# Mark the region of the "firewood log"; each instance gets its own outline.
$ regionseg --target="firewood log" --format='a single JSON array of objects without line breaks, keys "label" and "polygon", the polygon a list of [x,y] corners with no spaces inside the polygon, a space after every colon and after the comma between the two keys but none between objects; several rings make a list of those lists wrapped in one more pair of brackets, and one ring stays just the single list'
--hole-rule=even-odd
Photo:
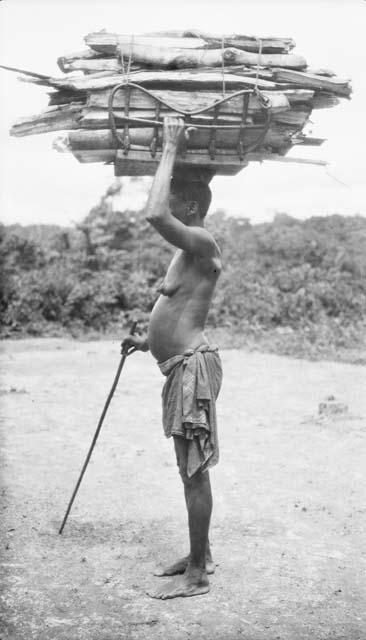
[{"label": "firewood log", "polygon": [[314,89],[319,89],[325,91],[329,91],[337,95],[346,96],[350,96],[351,90],[349,80],[347,80],[335,77],[330,78],[323,76],[318,76],[311,74],[285,69],[274,69],[274,80],[279,81],[290,82],[297,85]]},{"label": "firewood log", "polygon": [[330,93],[320,91],[316,91],[312,102],[313,104],[313,109],[318,109],[334,107],[340,103],[340,98]]},{"label": "firewood log", "polygon": [[80,104],[73,103],[63,106],[57,106],[44,111],[39,114],[18,119],[11,128],[10,135],[18,137],[55,131],[70,130],[70,129],[79,128],[79,121],[82,112],[82,108]]},{"label": "firewood log", "polygon": [[[164,91],[154,89],[152,92],[154,96],[161,99],[169,105],[185,111],[194,111],[212,105],[217,101],[221,101],[223,97],[221,91],[211,92],[202,90],[198,92],[178,91],[173,91],[168,89]],[[154,97],[133,88],[130,93],[129,104],[131,109],[155,109],[157,103]],[[275,113],[289,109],[289,100],[285,94],[277,92],[263,92],[263,96],[270,101],[271,112]],[[109,99],[111,90],[94,91],[89,93],[87,101],[87,106],[91,108],[108,108]],[[241,113],[243,106],[243,95],[237,96],[237,92],[228,92],[227,96],[232,96],[231,98],[220,105],[220,112],[229,113]],[[251,94],[249,100],[248,113],[258,112],[262,109],[257,95]],[[119,91],[115,96],[113,104],[115,108],[120,109],[124,108],[126,101],[126,95],[125,91]],[[314,92],[306,92],[312,96]]]},{"label": "firewood log", "polygon": [[190,31],[191,30],[178,31],[161,31],[143,34],[147,36],[184,38],[197,37],[214,46],[220,45],[223,38],[225,46],[232,46],[254,52],[259,52],[261,45],[263,53],[286,53],[295,47],[295,42],[290,38],[270,38],[266,37],[258,38],[252,36],[231,34],[233,35],[210,34],[196,30]]},{"label": "firewood log", "polygon": [[[222,88],[223,84],[222,73],[218,72],[214,73],[183,71],[160,71],[154,70],[150,71],[133,72],[129,76],[129,80],[148,87],[155,87],[159,89],[172,88],[176,88],[179,90],[195,90],[202,89],[209,90],[212,88]],[[124,82],[124,76],[121,74],[106,75],[92,74],[91,75],[79,77],[49,78],[45,84],[57,88],[61,88],[78,91],[78,90],[87,91],[106,88],[115,86]],[[249,78],[225,73],[225,86],[227,90],[231,89],[235,89],[239,90],[246,87],[250,88],[258,86],[259,89],[268,90],[272,90],[276,89],[276,83],[266,81],[259,79],[257,83],[255,78]]]},{"label": "firewood log", "polygon": [[[232,170],[233,176],[250,162],[255,161],[262,162],[267,160],[276,162],[305,164],[321,166],[326,166],[327,162],[320,160],[316,160],[284,156],[263,151],[258,151],[250,152],[243,161],[239,161],[236,155],[230,155],[222,153],[213,161],[208,159],[207,152],[203,151],[200,155],[196,151],[188,152],[185,157],[178,157],[176,162],[178,166],[182,165],[206,167],[211,168],[215,168],[218,175],[230,175],[229,171]],[[116,159],[116,154],[115,150],[109,149],[99,150],[73,150],[72,153],[81,163],[90,163],[101,162],[109,164],[116,161],[116,171],[115,175],[136,175],[136,171],[135,162],[140,163],[140,171],[137,175],[154,175],[161,156],[159,151],[153,160],[150,153],[144,150],[135,150],[130,152],[128,158],[122,157]]]},{"label": "firewood log", "polygon": [[[127,60],[131,57],[131,60],[135,63],[161,69],[178,69],[208,67],[221,67],[223,62],[223,53],[222,49],[188,49],[168,47],[160,47],[149,45],[140,44],[135,44],[131,47],[125,41],[118,44],[118,51],[121,56]],[[227,64],[235,61],[234,53],[229,49],[225,49],[225,60]]]},{"label": "firewood log", "polygon": [[261,55],[244,51],[232,47],[224,50],[224,59],[230,64],[259,65],[266,67],[280,67],[298,69],[306,69],[307,63],[304,57],[298,55],[288,54],[263,54]]},{"label": "firewood log", "polygon": [[84,61],[89,60],[95,60],[101,58],[104,54],[100,53],[89,48],[81,51],[76,52],[68,54],[61,56],[57,59],[57,63],[61,71],[66,72],[68,71],[68,66],[74,62],[84,60]]},{"label": "firewood log", "polygon": [[104,32],[91,33],[84,38],[87,45],[94,50],[111,55],[116,55],[117,44],[125,44],[129,50],[130,46],[136,45],[171,48],[194,49],[200,49],[208,47],[204,39],[196,38],[165,38],[146,36],[141,36],[130,34],[120,34]]},{"label": "firewood log", "polygon": [[[89,131],[79,128],[77,132],[71,131],[69,135],[70,144],[74,148],[115,148],[116,143],[110,130],[98,128]],[[270,128],[261,147],[266,148],[270,147],[278,151],[288,147],[291,143],[291,137],[295,133],[295,129],[280,124],[274,123]],[[217,130],[215,143],[217,148],[224,149],[236,148],[239,136],[239,129],[231,130]],[[197,129],[191,132],[187,145],[188,149],[204,148],[208,149],[211,138],[211,131],[206,129]],[[150,128],[129,128],[129,137],[131,144],[149,147],[153,137],[153,130]],[[258,138],[260,130],[247,129],[243,134],[243,142],[244,146],[248,146],[254,143]],[[158,133],[158,146],[162,144],[161,138],[162,132],[161,127]],[[123,137],[123,129],[119,129],[119,134]],[[79,126],[83,126],[84,122],[79,120]]]},{"label": "firewood log", "polygon": [[177,69],[207,67],[221,67],[223,62],[227,65],[260,65],[268,67],[282,67],[298,69],[304,69],[308,65],[303,57],[290,54],[260,54],[248,52],[232,47],[221,49],[186,49],[169,47],[156,47],[151,45],[137,44],[130,45],[123,41],[119,43],[118,50],[123,57],[130,58],[135,63],[148,65],[159,68],[172,68]]},{"label": "firewood log", "polygon": [[[82,71],[85,73],[94,73],[100,71],[108,71],[111,73],[122,73],[122,66],[120,61],[116,58],[110,58],[100,57],[93,59],[78,59],[68,62],[63,61],[62,66],[62,70],[66,73],[77,71]],[[135,71],[140,68],[137,64],[131,65],[130,70]]]},{"label": "firewood log", "polygon": [[48,106],[53,106],[64,105],[68,104],[72,102],[81,104],[86,105],[88,95],[87,92],[62,90],[60,91],[53,91],[48,93],[49,99]]}]

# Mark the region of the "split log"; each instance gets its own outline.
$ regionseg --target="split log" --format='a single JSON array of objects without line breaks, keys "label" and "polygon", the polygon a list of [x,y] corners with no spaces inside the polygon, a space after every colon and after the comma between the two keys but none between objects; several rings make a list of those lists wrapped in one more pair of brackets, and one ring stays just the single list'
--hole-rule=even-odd
[{"label": "split log", "polygon": [[346,96],[348,97],[351,93],[351,89],[349,80],[337,78],[337,77],[330,78],[323,76],[318,76],[311,74],[284,69],[274,69],[274,77],[275,81],[290,82],[294,84],[313,89],[319,89],[324,91],[328,91],[337,95]]},{"label": "split log", "polygon": [[[119,109],[114,109],[114,116],[116,125],[122,127],[127,122],[131,129],[148,126],[157,119],[154,111],[148,110],[130,110],[128,122],[126,121],[124,111]],[[290,134],[303,128],[309,118],[310,109],[302,109],[290,110],[272,115],[272,122],[286,126]],[[95,109],[83,108],[80,123],[83,128],[100,129],[109,128],[109,112],[105,109]],[[218,115],[217,125],[241,125],[241,112],[227,113],[223,112]],[[192,127],[202,125],[211,126],[213,122],[212,115],[205,112],[202,114],[190,115],[189,122]],[[258,128],[263,127],[263,115],[258,111],[253,117],[247,117],[246,124],[255,124]],[[159,119],[161,123],[164,117],[178,117],[182,115],[174,111],[166,110],[162,110]]]},{"label": "split log", "polygon": [[247,51],[257,53],[261,50],[264,54],[280,54],[287,53],[294,48],[295,43],[292,39],[262,38],[249,38],[248,36],[234,35],[229,36],[224,36],[224,41],[225,45],[241,49]]},{"label": "split log", "polygon": [[[306,104],[315,108],[327,108],[339,104],[339,99],[335,96],[325,92],[321,92],[305,89],[288,89],[283,92],[271,91],[262,91],[263,96],[270,100],[271,110],[273,114],[281,112],[299,104]],[[214,92],[205,91],[193,92],[166,90],[153,90],[154,95],[181,110],[186,110],[190,107],[197,109],[203,108],[217,100],[222,98],[222,93],[218,91]],[[89,108],[107,109],[110,92],[110,88],[89,92],[62,90],[49,93],[49,106],[60,105],[75,102],[85,103]],[[132,109],[155,107],[156,101],[148,95],[132,89],[130,103]],[[220,107],[220,111],[227,113],[240,109],[241,97],[234,97]],[[260,109],[258,98],[254,94],[250,96],[248,114],[254,113]],[[124,91],[116,93],[114,104],[116,108],[123,108],[125,104]],[[238,92],[227,92],[227,95],[234,95]]]},{"label": "split log", "polygon": [[[100,57],[93,59],[78,59],[68,62],[63,62],[59,64],[60,68],[66,73],[77,71],[82,71],[85,73],[94,73],[100,71],[108,71],[111,73],[120,73],[123,71],[121,63],[117,58],[110,58]],[[131,65],[130,70],[135,71],[141,68],[137,65]]]},{"label": "split log", "polygon": [[125,59],[130,57],[135,63],[162,68],[172,68],[177,69],[207,67],[221,67],[223,62],[227,65],[259,65],[269,67],[281,67],[299,69],[306,69],[307,63],[303,57],[289,54],[259,54],[244,51],[233,47],[213,49],[192,49],[157,47],[151,45],[135,44],[131,46],[124,41],[118,44],[118,50]]},{"label": "split log", "polygon": [[[184,111],[193,111],[205,108],[223,99],[222,93],[218,91],[214,92],[204,91],[195,92],[164,90],[166,91],[154,90],[152,96],[141,91],[132,88],[130,92],[129,104],[131,109],[155,109],[157,104],[154,95],[158,99],[162,100],[174,110],[174,108]],[[285,94],[277,92],[263,92],[263,97],[268,98],[272,113],[277,113],[289,109],[289,99]],[[220,105],[220,113],[242,113],[243,105],[243,94],[237,96],[237,92],[228,92],[225,97],[231,97]],[[108,107],[111,90],[94,91],[89,93],[86,105],[90,108],[107,109]],[[250,114],[261,110],[261,106],[257,95],[251,94],[249,99],[248,112]],[[121,109],[125,107],[126,92],[121,91],[116,93],[114,101],[114,108]],[[297,93],[304,93],[313,96],[313,92],[302,91]]]},{"label": "split log", "polygon": [[[206,42],[199,38],[161,38],[137,36],[120,36],[115,34],[101,33],[99,34],[89,34],[85,39],[86,43],[95,50],[112,55],[120,51],[121,55],[127,58],[131,56],[134,61],[140,64],[148,64],[153,66],[183,68],[205,66],[221,66],[222,48],[211,49],[217,53],[209,55],[204,55],[204,51],[210,51]],[[225,49],[225,59],[226,63],[284,67],[289,68],[302,69],[307,66],[306,60],[301,56],[277,53],[264,53],[260,56],[256,53],[246,51],[239,47],[230,47]],[[213,43],[218,46],[217,39]]]},{"label": "split log", "polygon": [[[286,89],[283,93],[287,99],[291,107],[298,104],[308,104],[312,107],[314,96],[315,95],[313,90],[305,89]],[[273,92],[269,92],[265,94],[271,96]]]},{"label": "split log", "polygon": [[[196,126],[200,125],[211,126],[213,123],[213,114],[209,112],[204,112],[201,114],[191,114],[188,116],[184,116],[179,112],[169,109],[165,109],[161,111],[159,119],[157,120],[155,111],[147,110],[130,110],[128,121],[126,120],[124,110],[114,110],[114,117],[117,123],[124,127],[126,121],[131,128],[137,128],[143,126],[154,126],[156,122],[161,126],[165,117],[183,117],[188,126]],[[83,108],[83,126],[95,128],[99,126],[99,123],[109,123],[108,118],[109,114],[107,110],[103,110]],[[217,119],[217,123],[221,125],[241,125],[242,119],[239,113],[219,113]],[[257,113],[255,119],[258,126],[263,123],[264,119],[262,114]],[[246,120],[246,124],[253,124],[254,120],[253,116],[247,116]]]},{"label": "split log", "polygon": [[224,49],[224,59],[230,64],[259,65],[266,67],[281,67],[295,69],[306,69],[307,63],[304,57],[298,55],[288,54],[263,54],[261,55],[240,50],[234,48]]},{"label": "split log", "polygon": [[[351,91],[350,81],[338,78],[330,72],[317,75],[307,71],[297,72],[298,71],[283,68],[281,69],[275,67],[271,69],[267,69],[259,68],[258,76],[261,80],[274,82],[277,89],[282,90],[303,86],[305,88],[315,90],[321,90],[335,93],[342,96],[349,96]],[[230,66],[230,74],[234,75],[250,77],[256,77],[258,72],[254,69],[248,70],[248,68],[239,66]]]},{"label": "split log", "polygon": [[[70,132],[69,139],[71,145],[75,148],[114,148],[116,143],[110,130],[98,128],[91,131],[80,129],[76,132]],[[264,140],[261,146],[264,148],[271,148],[278,151],[288,148],[295,130],[280,124],[273,124],[268,131]],[[236,148],[239,136],[239,129],[230,129],[228,130],[217,130],[216,137],[216,144],[217,148],[224,149]],[[187,145],[188,149],[204,148],[208,149],[209,144],[211,140],[211,131],[206,129],[197,129],[191,132]],[[131,144],[144,146],[148,148],[151,142],[153,136],[153,132],[152,128],[129,128],[129,136]],[[243,143],[245,147],[253,144],[258,139],[261,129],[246,129],[243,133]],[[159,129],[158,136],[158,146],[162,144],[162,128]],[[123,138],[123,129],[119,129],[119,133]],[[79,122],[79,127],[84,125],[83,121]]]},{"label": "split log", "polygon": [[76,91],[66,91],[53,91],[48,93],[49,99],[48,106],[54,106],[65,105],[73,102],[85,105],[87,101],[88,92]]},{"label": "split log", "polygon": [[[108,110],[103,110],[84,108],[82,104],[72,103],[52,108],[36,116],[31,116],[16,122],[11,131],[12,135],[21,136],[60,130],[80,128],[100,129],[109,128]],[[273,116],[273,122],[265,139],[266,144],[278,148],[285,144],[289,144],[292,134],[303,126],[308,116],[308,111],[294,110]],[[218,130],[217,139],[222,141],[223,147],[226,135],[229,147],[232,141],[238,138],[238,129],[234,130]],[[240,124],[241,114],[239,113],[223,113],[218,122],[220,124]],[[154,117],[155,112],[147,110],[130,110],[130,118],[144,118],[151,121]],[[192,125],[207,124],[212,124],[212,116],[203,115],[191,116]],[[131,132],[139,128],[150,140],[152,135],[151,127],[147,136],[143,122],[133,122],[129,124]],[[257,130],[247,130],[245,134],[251,145],[257,137],[262,125],[258,123]],[[123,126],[124,120],[124,110],[115,110],[114,114],[117,125]],[[210,130],[199,130],[194,136],[202,136],[208,140],[211,134]],[[177,115],[176,112],[166,111],[164,115]],[[278,125],[286,125],[280,129]],[[145,143],[149,144],[146,138]]]},{"label": "split log", "polygon": [[129,44],[123,42],[118,44],[118,50],[121,56],[127,60],[131,54],[131,59],[134,63],[151,66],[161,69],[178,69],[208,67],[221,67],[223,62],[223,54],[227,64],[230,64],[230,60],[235,64],[235,57],[229,48],[223,53],[222,49],[191,49],[159,47],[148,45],[138,45],[134,44],[131,49]]},{"label": "split log", "polygon": [[[240,162],[237,156],[232,155],[222,154],[214,161],[208,160],[207,152],[203,151],[200,155],[196,152],[187,152],[185,157],[177,157],[176,161],[177,165],[199,166],[204,167],[211,168],[215,167],[217,175],[230,175],[225,170],[231,170],[233,175],[237,173],[251,161],[255,161],[262,162],[267,160],[276,162],[305,164],[321,166],[326,166],[327,162],[320,160],[314,160],[302,158],[289,157],[268,153],[264,151],[260,152],[256,151],[246,155],[244,160]],[[109,164],[115,162],[116,170],[115,175],[135,175],[136,162],[140,163],[140,171],[138,175],[154,175],[156,171],[156,166],[159,162],[162,154],[158,152],[155,158],[151,159],[150,153],[144,150],[139,150],[130,151],[127,158],[122,156],[116,158],[116,151],[109,149],[105,150],[75,150],[71,153],[82,163],[90,163],[101,162]]]},{"label": "split log", "polygon": [[325,92],[316,91],[314,95],[313,102],[313,109],[331,108],[339,104],[341,99],[333,94]]},{"label": "split log", "polygon": [[[128,81],[161,89],[168,88],[181,90],[222,88],[223,84],[222,74],[215,70],[210,71],[192,70],[187,71],[161,71],[157,70],[130,72]],[[19,80],[40,84],[57,89],[62,89],[72,91],[79,91],[96,90],[114,86],[123,83],[125,77],[121,74],[111,74],[107,71],[96,72],[87,76],[67,77],[53,77],[29,72],[19,69],[1,66],[0,67],[23,74],[24,78],[19,76]],[[258,83],[254,77],[237,76],[229,73],[225,73],[225,83],[226,89],[241,89],[247,87],[257,87],[263,90],[273,90],[277,88],[277,83],[259,79]]]},{"label": "split log", "polygon": [[[235,175],[248,165],[247,159],[240,161],[237,157],[235,162],[234,158],[227,157],[222,161],[221,159],[208,162],[207,154],[202,154],[188,155],[185,157],[177,157],[175,164],[176,169],[183,171],[187,169],[194,172],[197,176],[197,171],[214,171],[215,175],[222,175],[231,176]],[[132,175],[155,175],[157,166],[159,160],[149,162],[146,153],[139,151],[135,152],[128,159],[117,155],[114,161],[115,176]]]},{"label": "split log", "polygon": [[302,135],[304,134],[300,134],[292,137],[292,144],[294,145],[301,144],[299,145],[310,146],[321,146],[327,139],[308,136]]},{"label": "split log", "polygon": [[122,44],[126,46],[129,53],[130,46],[146,46],[172,48],[191,49],[200,49],[207,48],[207,43],[202,38],[186,38],[164,37],[164,38],[148,36],[142,36],[130,34],[119,34],[102,31],[101,32],[91,33],[84,38],[86,44],[94,50],[109,55],[115,55],[117,51],[117,46]]},{"label": "split log", "polygon": [[[190,156],[186,159],[180,158],[176,159],[176,166],[182,169],[194,170],[195,175],[200,170],[214,172],[215,175],[228,176],[233,176],[237,174],[249,164],[246,160],[236,164],[227,162],[215,162],[212,167],[207,165],[207,156],[196,156],[194,164]],[[106,160],[104,164],[110,164],[114,163],[114,173],[116,177],[129,176],[154,176],[156,172],[157,162],[149,162],[146,158],[142,158],[140,153],[139,158],[134,160],[133,157],[127,159],[115,160],[115,158]],[[74,157],[81,163],[99,162],[94,155],[88,155],[93,152],[81,151],[73,152]]]},{"label": "split log", "polygon": [[336,77],[336,73],[333,71],[328,69],[307,67],[306,72],[307,73],[312,75],[316,75],[328,77]]},{"label": "split log", "polygon": [[[194,90],[203,89],[208,90],[212,88],[222,88],[223,85],[222,74],[218,72],[214,73],[182,71],[144,71],[131,73],[129,77],[130,82],[135,82],[144,86],[153,87],[160,89],[168,88],[182,90]],[[123,83],[124,79],[123,74],[103,75],[94,74],[88,76],[78,77],[50,78],[47,84],[55,88],[62,88],[77,91],[89,91],[111,87]],[[276,83],[266,81],[259,79],[258,84],[254,78],[249,78],[225,73],[225,85],[227,90],[232,89],[236,89],[251,88],[256,86],[260,89],[267,90],[276,90]]]},{"label": "split log", "polygon": [[[246,161],[240,161],[238,155],[231,152],[231,154],[221,153],[215,160],[211,160],[206,149],[202,149],[200,153],[199,150],[187,152],[186,156],[177,156],[176,163],[204,165],[211,168],[218,167],[223,164],[230,164],[238,167],[245,166]],[[102,162],[107,163],[114,162],[117,154],[113,147],[108,149],[72,149],[71,151],[78,160],[83,163]],[[159,161],[162,153],[158,151],[156,157],[152,159],[150,151],[141,147],[130,150],[128,156],[124,156],[121,152],[121,163],[126,163],[134,159],[145,163],[147,173],[141,175],[153,175],[156,170],[156,165]],[[154,173],[149,174],[152,168]]]},{"label": "split log", "polygon": [[103,57],[103,54],[95,51],[89,48],[84,50],[68,54],[61,56],[57,59],[57,63],[61,71],[66,72],[68,71],[68,66],[74,62],[80,60],[95,60]]},{"label": "split log", "polygon": [[304,109],[304,105],[299,107],[295,107],[285,112],[273,114],[272,119],[273,122],[283,123],[284,124],[295,125],[302,129],[305,125],[308,120],[311,113],[311,108]]},{"label": "split log", "polygon": [[[85,129],[110,129],[108,114],[107,110],[87,109],[83,109],[79,125]],[[131,130],[143,127],[154,127],[155,121],[152,117],[148,118],[141,118],[141,112],[130,112],[128,123],[125,118],[123,111],[114,111],[116,126],[123,127],[127,124]],[[241,125],[241,119],[237,116],[229,114],[223,114],[218,120],[218,124],[223,126],[227,129],[232,129],[238,131]],[[194,127],[201,129],[211,130],[212,118],[205,115],[191,116],[188,125]],[[258,130],[263,128],[263,118],[254,122],[251,118],[247,118],[246,124],[252,126]],[[292,131],[297,131],[299,127],[289,123],[286,127]],[[173,117],[177,115],[176,113],[167,111],[165,114]],[[162,127],[162,121],[156,125]]]},{"label": "split log", "polygon": [[226,46],[233,46],[245,50],[255,52],[259,52],[261,43],[263,53],[286,53],[295,47],[295,43],[293,39],[289,38],[277,38],[265,37],[257,38],[252,36],[231,34],[232,35],[210,34],[194,30],[190,30],[178,31],[161,31],[144,34],[145,36],[166,37],[186,38],[197,37],[214,46],[221,43],[223,38]]},{"label": "split log", "polygon": [[258,77],[258,78],[270,81],[274,80],[273,79],[273,73],[271,69],[266,69],[261,66],[257,67],[249,66],[240,64],[238,65],[231,64],[229,70],[230,74],[233,74],[241,76],[246,76],[254,78]]},{"label": "split log", "polygon": [[[26,75],[21,71],[19,72],[23,74],[17,77],[22,82],[31,83],[35,84],[49,87],[54,88],[64,88],[66,90],[73,90],[77,91],[80,90],[77,86],[74,88],[70,88],[68,81],[65,82],[65,86],[63,87],[62,82],[67,79],[63,77],[59,78],[60,77],[44,76],[43,78],[30,73]],[[92,74],[91,73],[93,80],[97,80],[111,76],[109,71],[100,71]],[[76,86],[78,81],[79,80],[85,77],[83,76],[75,76],[71,75],[72,80],[75,81]]]},{"label": "split log", "polygon": [[170,30],[159,30],[145,33],[141,34],[142,37],[147,38],[173,38],[177,39],[186,38],[200,38],[206,42],[206,38],[200,35],[198,31],[194,30],[190,31],[178,29],[172,29]]},{"label": "split log", "polygon": [[[82,115],[82,126],[86,128],[103,128],[109,125],[109,112],[105,110],[83,108]],[[156,116],[155,111],[147,110],[130,110],[128,117],[128,124],[130,128],[137,128],[143,126],[149,126],[153,127],[156,120]],[[189,124],[193,126],[204,125],[209,126],[213,123],[212,114],[203,113],[189,116]],[[239,114],[222,113],[218,118],[218,123],[224,125],[232,125],[241,123],[241,118]],[[123,127],[126,120],[124,110],[113,110],[114,117],[117,124]],[[161,113],[158,123],[162,123],[164,117],[182,117],[179,112],[166,109]],[[252,123],[253,119],[249,116],[246,120],[247,124]],[[264,121],[262,116],[259,121]]]},{"label": "split log", "polygon": [[72,103],[65,106],[57,106],[42,112],[39,114],[18,119],[11,128],[10,135],[19,137],[36,134],[46,133],[54,131],[60,131],[80,128],[79,121],[82,110],[81,105]]}]

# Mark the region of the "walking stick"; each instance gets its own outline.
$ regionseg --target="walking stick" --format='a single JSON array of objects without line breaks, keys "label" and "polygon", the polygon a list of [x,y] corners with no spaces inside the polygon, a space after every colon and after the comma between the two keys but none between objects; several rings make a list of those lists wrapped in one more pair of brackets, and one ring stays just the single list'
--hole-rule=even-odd
[{"label": "walking stick", "polygon": [[[128,350],[122,348],[122,357],[110,391],[98,423],[98,425],[91,444],[83,466],[79,477],[68,506],[61,526],[58,534],[62,534],[65,525],[83,477],[90,459],[102,426],[104,419],[118,383],[121,372],[128,354]],[[137,325],[137,321],[134,321],[130,330],[130,336],[135,333]]]}]

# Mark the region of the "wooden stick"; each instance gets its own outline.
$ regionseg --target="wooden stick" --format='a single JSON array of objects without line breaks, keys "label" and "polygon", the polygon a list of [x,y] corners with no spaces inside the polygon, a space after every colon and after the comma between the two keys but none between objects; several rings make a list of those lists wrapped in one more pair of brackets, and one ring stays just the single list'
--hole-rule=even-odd
[{"label": "wooden stick", "polygon": [[24,76],[29,78],[31,82],[34,81],[39,83],[43,83],[48,84],[48,83],[51,78],[51,76],[34,72],[29,71],[27,70],[16,68],[10,66],[0,65],[0,69],[1,68],[5,70],[22,74]]},{"label": "wooden stick", "polygon": [[[59,533],[61,536],[76,496],[90,459],[98,438],[107,412],[117,386],[123,368],[129,352],[123,347],[121,352],[122,356],[110,391],[98,422],[97,428],[94,435],[85,460],[77,482],[70,500],[60,528]],[[137,326],[137,321],[133,322],[129,333],[132,335],[135,333]]]}]

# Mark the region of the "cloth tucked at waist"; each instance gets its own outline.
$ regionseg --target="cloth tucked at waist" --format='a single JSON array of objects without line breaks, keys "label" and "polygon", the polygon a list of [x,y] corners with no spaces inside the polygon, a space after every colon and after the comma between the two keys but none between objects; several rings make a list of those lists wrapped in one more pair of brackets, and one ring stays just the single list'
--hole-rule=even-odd
[{"label": "cloth tucked at waist", "polygon": [[173,435],[184,437],[188,440],[188,460],[187,473],[190,478],[198,470],[203,471],[217,463],[219,456],[215,402],[221,386],[222,378],[222,369],[218,348],[204,343],[195,349],[190,349],[181,354],[172,357],[158,365],[163,374],[167,377],[162,393],[163,411],[163,425],[165,434],[168,438]]}]

